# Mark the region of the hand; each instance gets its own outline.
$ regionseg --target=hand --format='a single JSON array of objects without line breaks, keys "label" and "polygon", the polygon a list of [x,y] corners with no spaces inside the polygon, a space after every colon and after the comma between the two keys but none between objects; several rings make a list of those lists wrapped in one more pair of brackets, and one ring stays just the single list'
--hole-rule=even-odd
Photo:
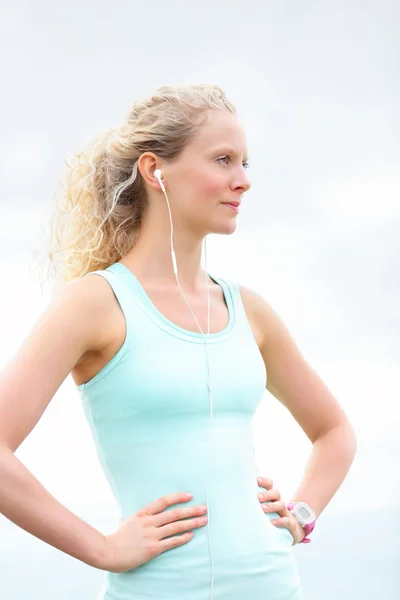
[{"label": "hand", "polygon": [[[104,536],[104,560],[100,568],[114,573],[123,572],[136,568],[169,549],[182,545],[190,541],[194,534],[190,529],[201,527],[207,523],[202,521],[207,511],[207,506],[199,506],[181,507],[166,511],[167,507],[191,500],[183,493],[176,493],[164,496],[152,502],[121,523],[118,531],[110,535]],[[178,532],[183,534],[177,536]]]},{"label": "hand", "polygon": [[[302,541],[306,535],[304,529],[287,508],[285,502],[281,500],[281,496],[278,490],[273,488],[273,482],[271,479],[264,477],[260,477],[258,480],[258,485],[269,491],[265,492],[260,492],[258,495],[260,502],[265,513],[277,512],[282,518],[272,520],[271,522],[274,526],[281,527],[286,527],[290,532],[294,540],[292,545],[296,545]],[[271,501],[263,505],[262,503],[267,501]]]}]

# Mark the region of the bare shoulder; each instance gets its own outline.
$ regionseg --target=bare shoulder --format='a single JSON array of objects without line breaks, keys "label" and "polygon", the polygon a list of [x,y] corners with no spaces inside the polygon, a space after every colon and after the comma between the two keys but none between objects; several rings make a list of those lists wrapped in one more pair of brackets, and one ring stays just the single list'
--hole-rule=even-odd
[{"label": "bare shoulder", "polygon": [[238,284],[244,308],[254,336],[261,351],[266,337],[267,322],[273,317],[274,312],[271,306],[261,294],[250,288],[242,284]]},{"label": "bare shoulder", "polygon": [[257,329],[260,349],[264,352],[269,349],[276,349],[278,344],[285,343],[289,338],[292,339],[291,334],[280,316],[269,301],[260,293],[250,288],[240,284],[239,287],[246,312],[246,314],[250,315]]},{"label": "bare shoulder", "polygon": [[114,310],[117,312],[117,306],[113,291],[110,285],[102,276],[91,275],[76,279],[61,286],[54,297],[53,304],[61,303],[65,306],[64,315],[72,312],[79,323],[87,329],[89,337],[88,342],[88,347],[92,350],[97,350],[102,348],[104,344],[104,333],[107,334],[107,328],[103,326],[106,325]]},{"label": "bare shoulder", "polygon": [[78,278],[63,284],[60,286],[55,294],[54,299],[69,296],[72,298],[77,298],[86,305],[90,305],[95,308],[103,309],[113,294],[110,284],[102,276],[90,273],[86,276]]}]

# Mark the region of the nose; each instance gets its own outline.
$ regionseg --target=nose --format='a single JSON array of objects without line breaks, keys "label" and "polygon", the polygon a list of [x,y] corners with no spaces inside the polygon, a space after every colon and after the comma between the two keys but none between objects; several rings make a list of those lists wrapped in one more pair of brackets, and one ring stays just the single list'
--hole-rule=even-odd
[{"label": "nose", "polygon": [[250,189],[252,184],[244,171],[241,172],[241,173],[235,181],[233,185],[233,189],[236,190],[239,188],[243,191],[240,193],[244,193]]},{"label": "nose", "polygon": [[247,176],[245,174],[245,183],[243,185],[244,191],[248,191],[250,189],[252,184],[251,183]]}]

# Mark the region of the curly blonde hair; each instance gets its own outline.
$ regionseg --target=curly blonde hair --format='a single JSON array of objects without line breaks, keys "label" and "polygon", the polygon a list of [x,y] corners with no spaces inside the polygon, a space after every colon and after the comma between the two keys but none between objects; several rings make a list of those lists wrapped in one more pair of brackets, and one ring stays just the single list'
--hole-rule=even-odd
[{"label": "curly blonde hair", "polygon": [[62,284],[92,271],[106,268],[123,257],[132,247],[138,237],[143,210],[147,202],[145,185],[136,164],[143,152],[150,151],[166,161],[176,158],[195,137],[211,110],[224,110],[236,115],[236,108],[227,98],[223,90],[218,85],[198,84],[183,86],[160,86],[151,97],[138,100],[134,103],[126,120],[119,128],[109,130],[97,135],[79,154],[74,154],[72,164],[66,161],[67,169],[58,182],[53,211],[48,222],[50,232],[45,258],[48,264],[47,274]]}]

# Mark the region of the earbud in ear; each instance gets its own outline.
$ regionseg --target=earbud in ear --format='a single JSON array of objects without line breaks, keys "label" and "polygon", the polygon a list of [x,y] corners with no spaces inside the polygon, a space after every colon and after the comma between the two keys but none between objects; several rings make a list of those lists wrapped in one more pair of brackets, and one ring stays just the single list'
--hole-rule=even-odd
[{"label": "earbud in ear", "polygon": [[156,169],[154,172],[154,175],[158,180],[163,191],[166,192],[165,188],[162,181],[162,173],[160,169]]}]

